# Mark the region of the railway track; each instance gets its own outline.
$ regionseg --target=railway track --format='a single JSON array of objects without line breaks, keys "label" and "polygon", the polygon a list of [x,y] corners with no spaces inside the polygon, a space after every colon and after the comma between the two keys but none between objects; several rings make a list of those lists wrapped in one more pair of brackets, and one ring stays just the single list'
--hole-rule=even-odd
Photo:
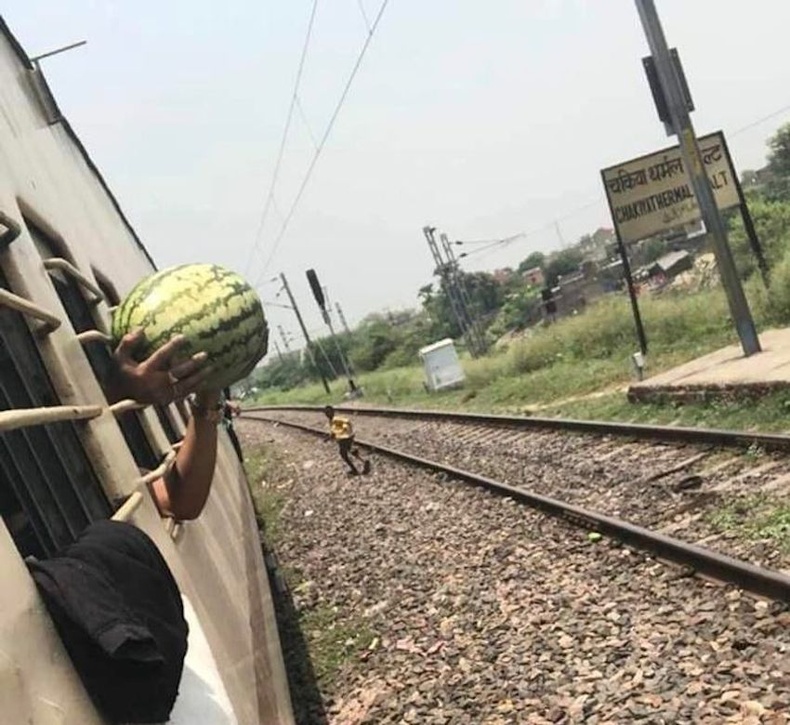
[{"label": "railway track", "polygon": [[[278,511],[269,534],[301,622],[310,657],[321,676],[321,699],[330,722],[375,725],[412,723],[432,725],[501,725],[561,723],[737,723],[787,722],[790,705],[790,611],[785,603],[756,598],[736,587],[719,585],[607,537],[590,542],[586,521],[582,529],[461,479],[374,453],[371,476],[347,477],[334,444],[288,426],[240,419],[237,429],[248,456],[261,452],[269,462],[263,476],[250,482],[269,510]],[[519,484],[516,474],[480,451],[519,447],[524,437],[502,440],[489,429],[369,418],[357,418],[358,433],[385,447],[415,450],[424,458],[467,460],[462,468],[488,471],[489,476]],[[570,436],[562,452],[567,460],[578,458],[580,449],[604,445],[588,436]],[[557,468],[556,432],[528,434],[529,443],[543,442],[545,458]],[[269,415],[323,430],[323,416],[304,411]],[[454,437],[459,450],[438,446],[435,433]],[[318,722],[309,713],[297,720],[302,725]],[[617,450],[631,443],[618,439],[611,445]]]},{"label": "railway track", "polygon": [[[790,576],[774,567],[783,563],[781,549],[720,534],[708,521],[712,509],[754,495],[755,481],[771,482],[777,495],[790,477],[790,467],[781,454],[790,449],[790,437],[773,434],[629,424],[355,407],[337,409],[357,417],[357,428],[366,433],[359,443],[385,456],[478,486],[568,521],[590,533],[601,534],[685,568],[685,572],[725,582],[755,594],[790,603]],[[247,409],[245,417],[270,421],[324,437],[319,407],[299,406]]]}]

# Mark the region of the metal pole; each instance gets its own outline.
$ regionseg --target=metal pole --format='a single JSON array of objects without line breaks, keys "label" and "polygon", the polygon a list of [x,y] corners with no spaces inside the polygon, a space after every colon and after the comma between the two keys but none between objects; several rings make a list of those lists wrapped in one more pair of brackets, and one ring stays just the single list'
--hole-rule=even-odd
[{"label": "metal pole", "polygon": [[327,315],[326,323],[329,329],[331,338],[333,342],[348,382],[350,391],[355,392],[357,387],[353,379],[353,375],[350,362],[348,361],[344,352],[340,346],[338,341],[330,319]]},{"label": "metal pole", "polygon": [[30,58],[31,63],[37,64],[41,60],[67,51],[87,44],[87,40],[82,40],[56,49]]},{"label": "metal pole", "polygon": [[338,314],[339,319],[346,334],[350,334],[350,329],[348,325],[342,309],[339,302],[335,303],[336,310]]},{"label": "metal pole", "polygon": [[740,203],[739,208],[741,213],[745,231],[749,240],[752,251],[756,258],[761,277],[765,287],[769,287],[769,267],[759,240],[747,202],[740,186],[740,182],[736,180],[736,186],[740,199]]},{"label": "metal pole", "polygon": [[486,346],[483,332],[477,316],[472,313],[471,298],[469,294],[457,260],[455,256],[446,234],[442,233],[440,236],[450,268],[462,312],[467,322],[471,337],[474,341],[475,348],[472,352],[475,358],[485,353]]},{"label": "metal pole", "polygon": [[616,235],[618,249],[623,265],[623,270],[633,314],[636,331],[640,349],[643,356],[647,354],[648,349],[646,335],[643,325],[636,292],[634,284],[629,260],[626,248],[621,239],[619,232]]},{"label": "metal pole", "polygon": [[659,81],[666,99],[674,133],[678,136],[685,168],[689,176],[706,229],[711,234],[718,268],[727,297],[729,306],[745,357],[761,350],[755,327],[727,240],[727,231],[718,209],[704,165],[682,89],[653,0],[635,0],[637,8],[654,61]]},{"label": "metal pole", "polygon": [[280,276],[282,283],[305,339],[307,352],[312,362],[322,381],[326,393],[330,395],[331,391],[328,382],[319,365],[318,366],[312,353],[310,338],[302,317],[292,293],[284,273],[281,273]]},{"label": "metal pole", "polygon": [[[769,267],[761,244],[759,240],[741,183],[736,171],[733,180],[740,203],[739,207],[747,236],[753,253],[755,255],[764,285],[768,288],[769,282]],[[730,168],[735,170],[726,140],[722,135],[724,142],[724,149]]]},{"label": "metal pole", "polygon": [[278,325],[278,330],[284,347],[286,351],[286,353],[290,353],[290,345],[285,331],[282,325]]},{"label": "metal pole", "polygon": [[470,352],[474,358],[476,348],[474,340],[464,318],[456,292],[455,286],[449,270],[449,263],[444,260],[435,238],[435,227],[424,226],[423,231],[436,264],[434,274],[439,276],[443,284],[443,290],[447,297],[452,311],[462,335]]},{"label": "metal pole", "polygon": [[337,379],[339,376],[337,371],[331,359],[328,355],[321,341],[321,337],[315,339],[315,344],[329,367],[332,373],[333,379]]}]

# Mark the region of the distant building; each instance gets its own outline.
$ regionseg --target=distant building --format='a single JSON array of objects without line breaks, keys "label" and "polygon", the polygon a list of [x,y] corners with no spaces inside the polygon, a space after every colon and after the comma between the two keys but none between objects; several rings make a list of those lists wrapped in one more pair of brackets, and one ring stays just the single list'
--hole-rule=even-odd
[{"label": "distant building", "polygon": [[642,270],[642,277],[647,278],[651,287],[660,287],[673,279],[682,273],[693,268],[693,258],[687,251],[679,250],[664,255]]},{"label": "distant building", "polygon": [[530,285],[532,286],[543,287],[545,284],[545,277],[543,271],[540,267],[536,267],[526,270],[522,274],[522,279]]},{"label": "distant building", "polygon": [[596,262],[604,262],[609,258],[613,246],[616,241],[615,233],[613,229],[600,227],[593,233],[582,237],[578,245],[579,249],[585,260]]},{"label": "distant building", "polygon": [[581,311],[585,306],[600,297],[608,291],[599,275],[597,263],[590,261],[586,261],[579,272],[558,277],[558,285],[553,291],[553,296],[556,301],[556,315],[560,317]]},{"label": "distant building", "polygon": [[505,284],[509,282],[513,279],[515,273],[512,268],[507,267],[495,270],[492,275],[495,281],[499,284]]}]

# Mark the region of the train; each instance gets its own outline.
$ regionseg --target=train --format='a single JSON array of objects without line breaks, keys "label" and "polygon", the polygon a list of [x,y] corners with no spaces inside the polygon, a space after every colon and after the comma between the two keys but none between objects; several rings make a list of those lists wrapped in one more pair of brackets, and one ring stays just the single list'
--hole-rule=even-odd
[{"label": "train", "polygon": [[247,479],[236,452],[222,430],[211,497],[199,519],[181,524],[160,516],[146,486],[183,436],[189,412],[183,404],[160,406],[108,402],[99,380],[109,355],[109,324],[112,310],[137,281],[156,269],[153,261],[83,144],[60,110],[38,62],[31,60],[0,16],[0,399],[0,568],[5,578],[0,594],[0,724],[97,725],[104,722],[76,672],[26,566],[26,558],[44,559],[71,543],[90,522],[114,518],[130,522],[148,535],[164,558],[184,598],[192,654],[187,656],[190,675],[212,691],[217,709],[194,713],[190,723],[237,723],[241,725],[291,725],[293,716],[274,607]]}]

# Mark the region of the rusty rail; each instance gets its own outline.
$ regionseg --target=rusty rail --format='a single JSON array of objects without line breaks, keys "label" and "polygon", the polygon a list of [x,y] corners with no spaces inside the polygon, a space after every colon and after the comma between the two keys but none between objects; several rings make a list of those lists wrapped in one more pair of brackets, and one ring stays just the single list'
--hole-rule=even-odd
[{"label": "rusty rail", "polygon": [[[419,457],[381,445],[357,439],[360,445],[397,460],[435,472],[442,472],[454,478],[513,499],[553,516],[561,518],[585,529],[603,534],[663,559],[691,569],[696,574],[734,585],[752,593],[779,601],[790,602],[790,578],[780,572],[761,568],[748,563],[595,511],[571,504],[451,466]],[[326,436],[326,431],[297,423],[260,415],[260,410],[244,411],[243,418],[274,423],[319,436]]]}]

